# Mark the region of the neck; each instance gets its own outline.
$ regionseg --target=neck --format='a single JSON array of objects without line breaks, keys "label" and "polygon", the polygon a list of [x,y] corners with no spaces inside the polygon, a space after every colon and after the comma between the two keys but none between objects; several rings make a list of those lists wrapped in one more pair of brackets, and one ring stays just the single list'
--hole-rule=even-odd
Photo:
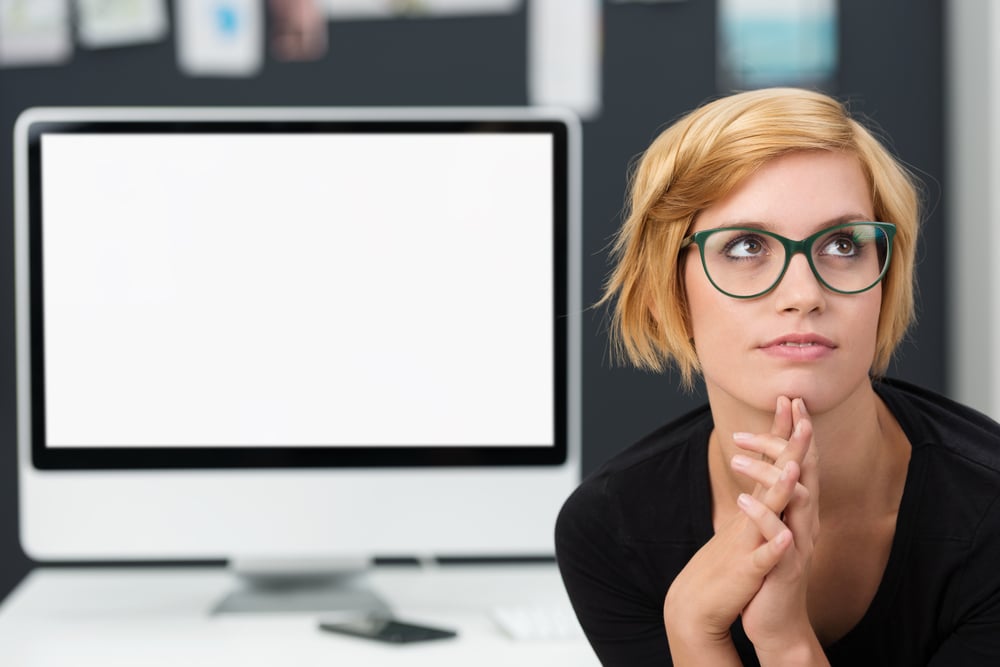
[{"label": "neck", "polygon": [[[832,516],[863,507],[894,509],[898,502],[909,454],[909,446],[898,424],[866,379],[845,400],[825,411],[809,411],[814,433],[814,444],[818,449],[820,472],[820,516]],[[743,452],[732,442],[732,433],[739,431],[766,433],[770,431],[774,414],[751,406],[716,388],[709,387],[708,392],[715,426],[710,443],[710,469],[716,500],[734,499],[741,492],[753,490],[753,482],[731,470],[730,461],[735,454]]]}]

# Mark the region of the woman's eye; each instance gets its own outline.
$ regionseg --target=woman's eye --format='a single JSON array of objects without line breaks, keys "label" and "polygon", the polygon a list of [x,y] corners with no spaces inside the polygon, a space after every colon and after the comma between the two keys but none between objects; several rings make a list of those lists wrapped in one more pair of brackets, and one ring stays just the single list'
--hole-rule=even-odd
[{"label": "woman's eye", "polygon": [[860,250],[860,245],[856,240],[851,237],[845,236],[839,236],[828,241],[824,247],[823,254],[835,256],[849,257],[857,255]]},{"label": "woman's eye", "polygon": [[737,258],[751,258],[766,254],[766,247],[762,239],[757,236],[743,236],[729,242],[726,246],[725,250],[726,256]]}]

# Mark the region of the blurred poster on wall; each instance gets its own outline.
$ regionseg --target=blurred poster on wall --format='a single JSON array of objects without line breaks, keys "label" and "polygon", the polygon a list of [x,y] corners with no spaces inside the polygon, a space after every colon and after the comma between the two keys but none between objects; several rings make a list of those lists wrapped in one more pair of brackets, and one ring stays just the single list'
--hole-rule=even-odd
[{"label": "blurred poster on wall", "polygon": [[193,76],[228,76],[233,77],[254,75],[260,68],[263,58],[263,0],[176,0],[176,34],[178,63],[184,73]]},{"label": "blurred poster on wall", "polygon": [[77,0],[77,13],[79,41],[84,46],[90,48],[112,47],[157,41],[163,38],[166,34],[168,26],[165,0]]},{"label": "blurred poster on wall", "polygon": [[73,47],[69,19],[69,0],[0,0],[0,67],[63,64],[72,57]]},{"label": "blurred poster on wall", "polygon": [[323,0],[268,0],[268,22],[270,51],[273,57],[280,61],[307,61],[320,59],[327,52],[328,30],[328,23],[321,4]]},{"label": "blurred poster on wall", "polygon": [[340,19],[362,19],[385,18],[404,16],[420,16],[435,17],[477,14],[494,14],[513,13],[521,4],[521,0],[321,0],[328,17]]},{"label": "blurred poster on wall", "polygon": [[590,119],[599,114],[602,102],[602,82],[601,78],[603,33],[601,0],[530,0],[528,6],[528,98],[530,104],[540,106],[557,106],[570,108],[584,119]]},{"label": "blurred poster on wall", "polygon": [[828,88],[836,78],[838,63],[838,0],[718,0],[718,76],[720,89],[726,91],[785,85]]}]

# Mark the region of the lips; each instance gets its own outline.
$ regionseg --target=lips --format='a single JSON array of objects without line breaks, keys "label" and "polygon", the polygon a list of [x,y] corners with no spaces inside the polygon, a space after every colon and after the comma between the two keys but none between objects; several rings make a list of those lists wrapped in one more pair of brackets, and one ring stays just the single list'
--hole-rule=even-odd
[{"label": "lips", "polygon": [[817,334],[809,333],[798,333],[781,336],[759,346],[762,348],[772,348],[781,347],[795,349],[800,349],[814,347],[820,347],[832,349],[836,349],[837,345],[831,340]]}]

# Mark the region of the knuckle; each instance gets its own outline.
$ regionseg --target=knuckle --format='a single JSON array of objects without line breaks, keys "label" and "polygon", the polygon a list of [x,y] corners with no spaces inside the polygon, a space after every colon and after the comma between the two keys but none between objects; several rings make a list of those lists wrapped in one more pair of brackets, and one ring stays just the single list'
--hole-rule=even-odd
[{"label": "knuckle", "polygon": [[807,509],[811,508],[813,503],[813,498],[811,493],[808,488],[801,484],[797,484],[795,488],[792,497],[797,506]]},{"label": "knuckle", "polygon": [[748,511],[753,519],[758,520],[758,521],[764,518],[768,510],[762,503],[757,502],[749,505],[748,507]]}]

